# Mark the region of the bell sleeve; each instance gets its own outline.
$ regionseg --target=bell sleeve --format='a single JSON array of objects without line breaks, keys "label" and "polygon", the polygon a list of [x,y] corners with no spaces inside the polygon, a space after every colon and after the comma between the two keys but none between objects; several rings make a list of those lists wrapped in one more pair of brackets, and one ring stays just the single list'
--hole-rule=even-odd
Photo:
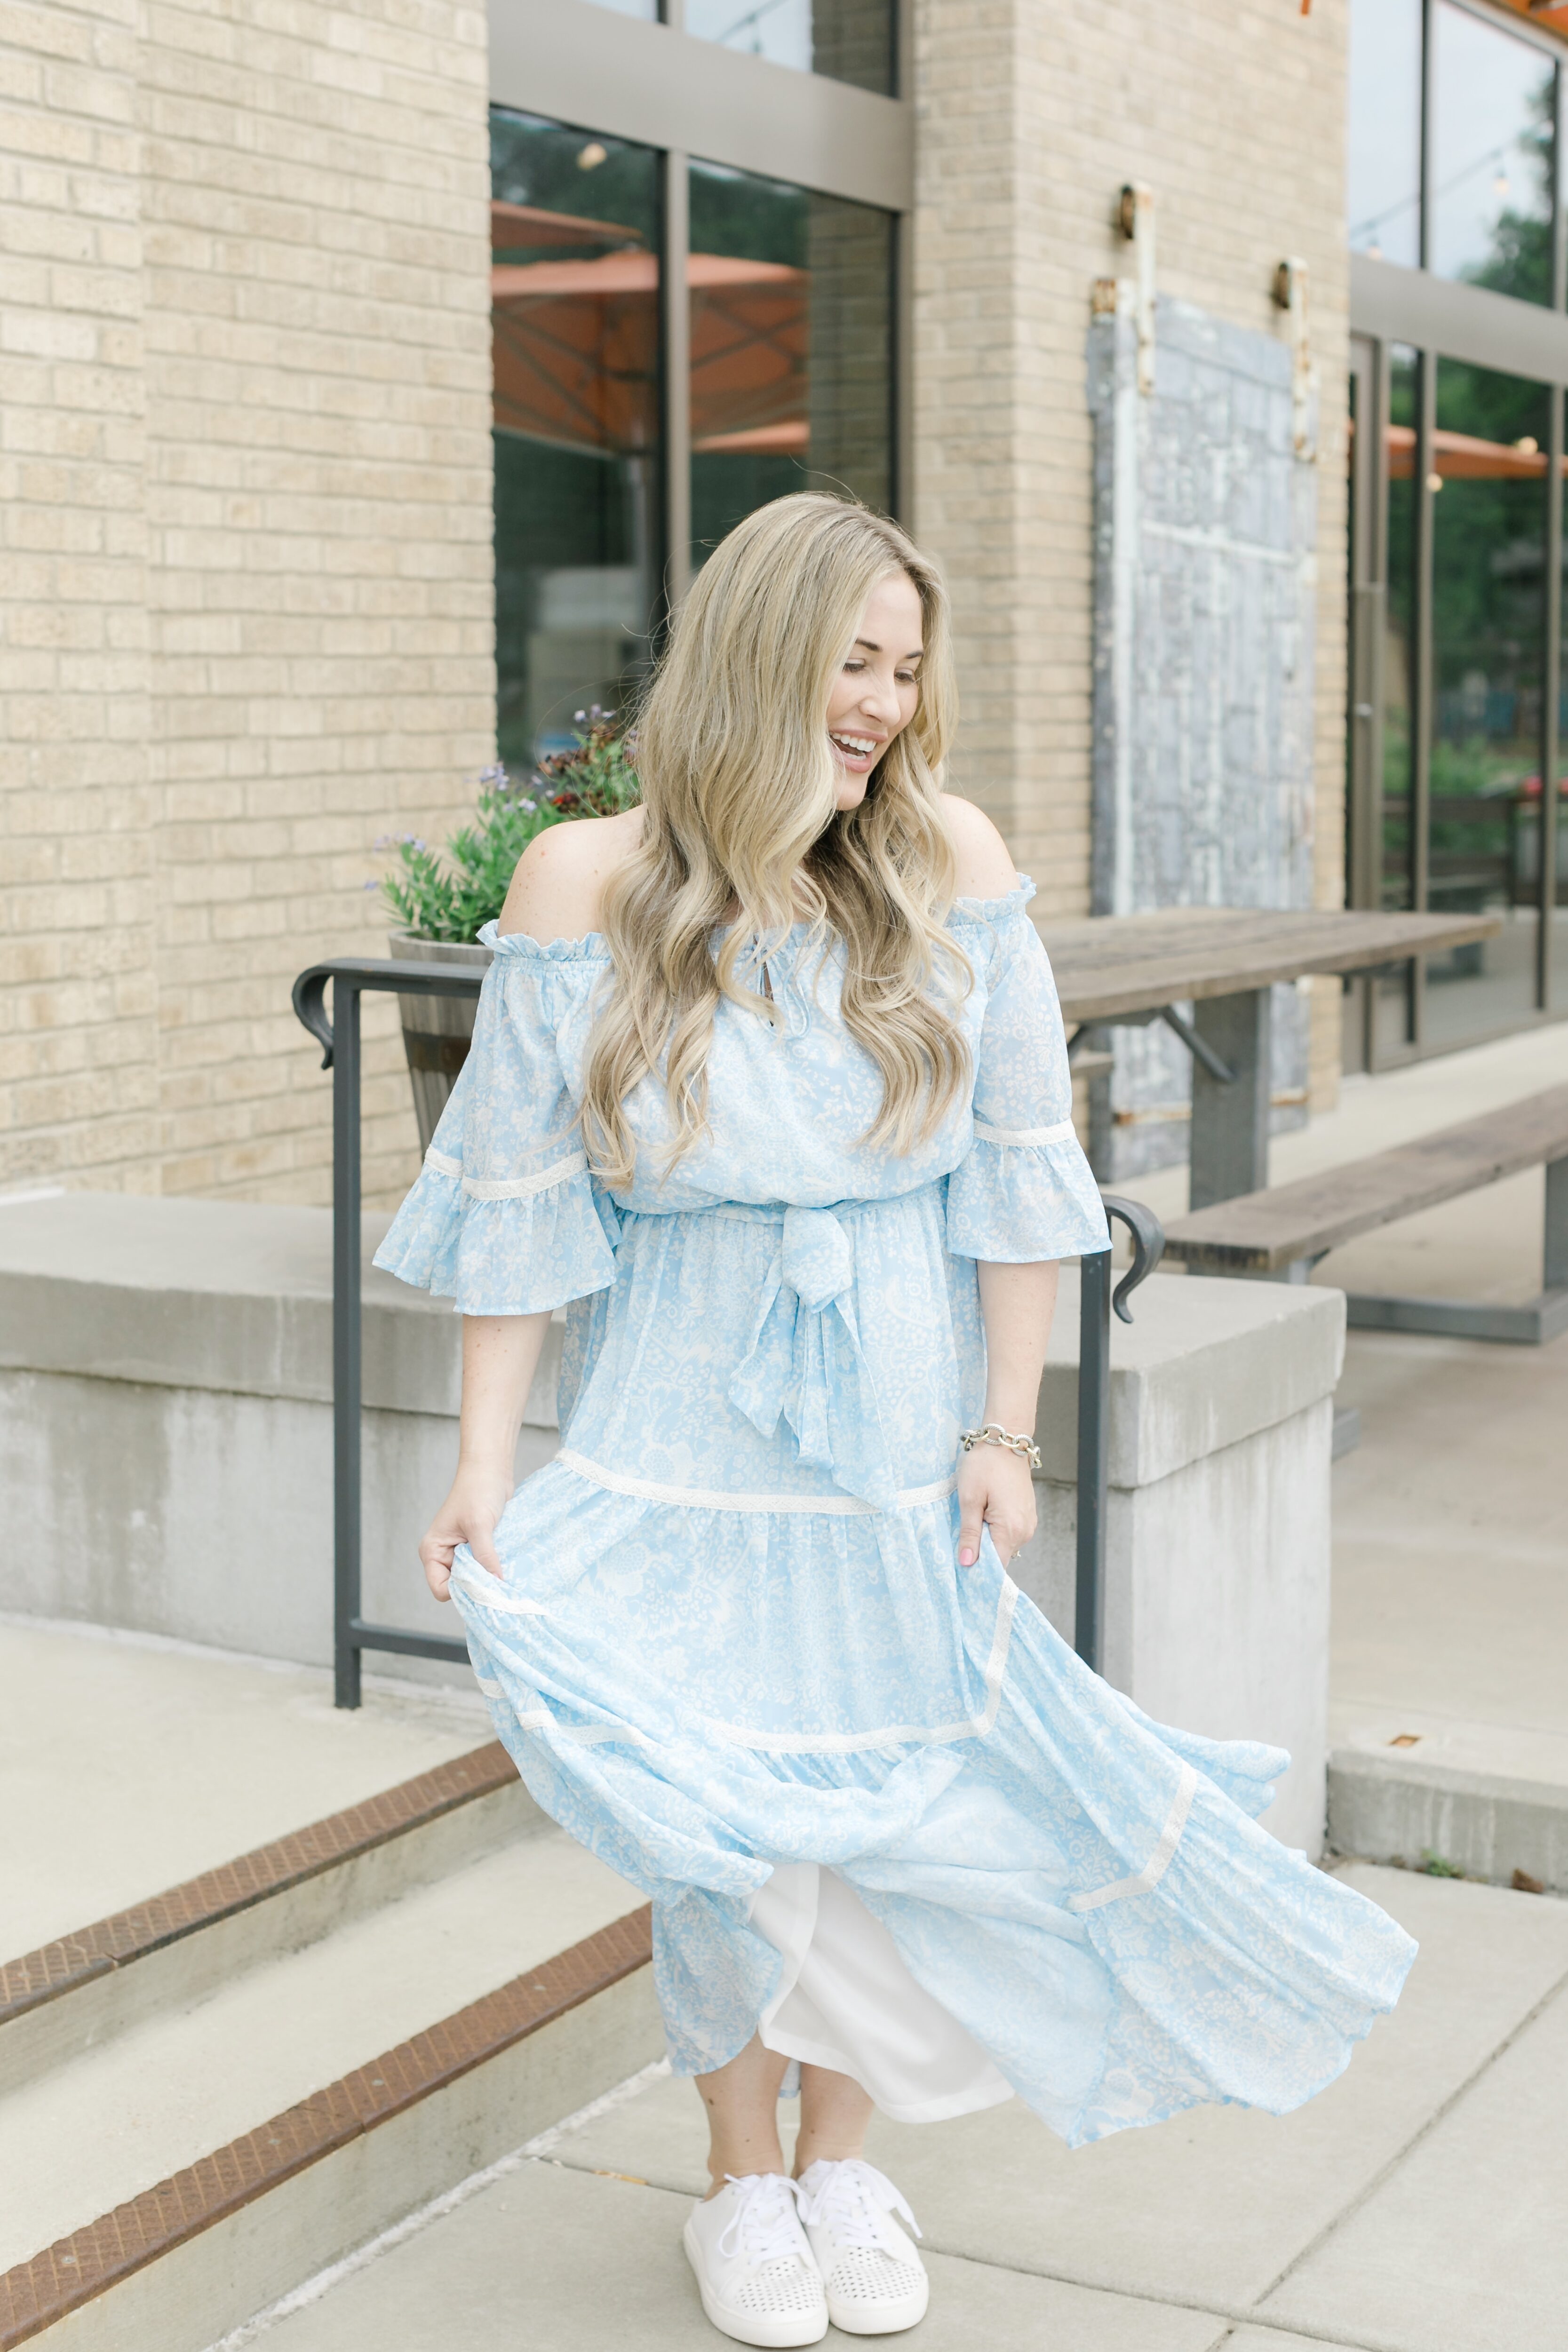
[{"label": "bell sleeve", "polygon": [[1026,910],[1030,884],[988,912],[989,963],[984,974],[987,998],[975,1062],[973,1147],[950,1176],[947,1210],[948,1244],[953,1254],[991,1263],[1032,1263],[1097,1253],[1109,1246],[1108,1226],[1097,1183],[1078,1141],[1071,1119],[1071,1080],[1061,1014],[1047,955]]},{"label": "bell sleeve", "polygon": [[460,1314],[481,1316],[521,1315],[549,1310],[611,1286],[618,1224],[613,1204],[591,1175],[556,1042],[564,989],[592,984],[600,967],[581,958],[582,942],[552,942],[556,953],[518,935],[489,939],[498,952],[485,978],[469,1052],[416,1181],[374,1256],[375,1265],[414,1286],[453,1298]]}]

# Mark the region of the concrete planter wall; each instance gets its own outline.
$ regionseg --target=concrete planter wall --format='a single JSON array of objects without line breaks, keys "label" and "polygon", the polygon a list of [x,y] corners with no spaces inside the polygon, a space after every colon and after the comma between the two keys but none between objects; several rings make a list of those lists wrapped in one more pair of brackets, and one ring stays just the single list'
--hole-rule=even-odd
[{"label": "concrete planter wall", "polygon": [[[330,1662],[331,1612],[331,1215],[322,1210],[78,1193],[0,1208],[0,1487],[16,1539],[0,1554],[0,1610],[94,1622],[313,1664]],[[1107,1676],[1155,1718],[1213,1735],[1276,1740],[1294,1757],[1268,1826],[1315,1854],[1322,1845],[1326,1745],[1331,1397],[1342,1349],[1342,1295],[1308,1287],[1159,1276],[1138,1292],[1133,1328],[1115,1326],[1110,1401]],[[452,1612],[429,1600],[415,1550],[456,1465],[460,1325],[449,1307],[365,1265],[364,1605],[370,1618],[450,1633]],[[1040,1396],[1040,1529],[1013,1573],[1067,1637],[1072,1636],[1077,1274],[1069,1268]],[[516,1458],[521,1477],[554,1454],[556,1346],[549,1349],[528,1405]],[[463,1670],[408,1660],[396,1671],[447,1680]],[[364,1218],[366,1260],[387,1221]]]},{"label": "concrete planter wall", "polygon": [[[422,1155],[427,1149],[467,1055],[473,1034],[477,1003],[464,999],[432,997],[399,997],[398,1002]],[[475,943],[461,944],[429,940],[404,929],[391,932],[388,950],[394,959],[472,965],[481,972],[493,959],[493,950]]]}]

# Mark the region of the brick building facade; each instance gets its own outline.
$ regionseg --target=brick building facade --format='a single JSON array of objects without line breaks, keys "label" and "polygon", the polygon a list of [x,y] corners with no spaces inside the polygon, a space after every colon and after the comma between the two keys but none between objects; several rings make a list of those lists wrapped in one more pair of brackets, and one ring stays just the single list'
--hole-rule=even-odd
[{"label": "brick building facade", "polygon": [[[296,0],[289,8],[22,0],[5,18],[0,175],[4,196],[4,892],[0,950],[0,1192],[45,1184],[321,1202],[328,1190],[329,1094],[288,1003],[292,974],[318,954],[381,944],[385,928],[363,891],[380,834],[447,830],[495,749],[486,20],[458,0]],[[1344,765],[1345,0],[1193,0],[1178,11],[1153,0],[918,0],[905,51],[914,188],[904,246],[908,441],[900,505],[953,583],[965,716],[953,783],[991,810],[1054,912],[1090,906],[1093,469],[1085,351],[1094,283],[1129,267],[1115,213],[1124,182],[1152,190],[1158,290],[1264,336],[1286,333],[1272,286],[1282,257],[1306,262],[1318,394],[1315,885],[1320,904],[1341,902]],[[367,1008],[366,1194],[393,1195],[411,1174],[416,1140],[389,1002]],[[1325,991],[1314,1029],[1313,1090],[1326,1099],[1337,1078],[1338,992]],[[496,20],[551,16],[551,0],[496,0]]]}]

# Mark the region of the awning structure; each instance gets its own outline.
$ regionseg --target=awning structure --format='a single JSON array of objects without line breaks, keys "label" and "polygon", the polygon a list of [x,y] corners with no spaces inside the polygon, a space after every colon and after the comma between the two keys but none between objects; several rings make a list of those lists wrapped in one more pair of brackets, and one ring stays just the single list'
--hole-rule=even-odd
[{"label": "awning structure", "polygon": [[[1543,479],[1548,469],[1549,457],[1531,441],[1506,444],[1438,428],[1432,435],[1431,457],[1433,467],[1441,479]],[[1385,429],[1389,477],[1394,479],[1409,478],[1415,471],[1417,436],[1414,427],[1392,424]],[[1561,462],[1563,476],[1568,477],[1567,456]]]},{"label": "awning structure", "polygon": [[[658,260],[634,230],[500,203],[492,207],[492,243],[500,252],[541,251],[541,259],[496,261],[492,268],[495,422],[499,427],[569,448],[618,457],[650,451],[658,434]],[[689,257],[693,446],[700,453],[803,454],[808,446],[809,274],[788,265],[694,252]]]},{"label": "awning structure", "polygon": [[1568,38],[1568,0],[1503,0],[1503,4],[1527,18],[1531,23],[1561,37]]}]

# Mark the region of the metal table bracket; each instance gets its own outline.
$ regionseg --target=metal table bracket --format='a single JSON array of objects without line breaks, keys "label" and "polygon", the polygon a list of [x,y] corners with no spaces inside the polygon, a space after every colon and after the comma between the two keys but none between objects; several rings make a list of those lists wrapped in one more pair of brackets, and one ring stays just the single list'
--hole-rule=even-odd
[{"label": "metal table bracket", "polygon": [[1104,1635],[1106,1517],[1108,1499],[1110,1318],[1112,1307],[1120,1320],[1131,1324],[1127,1298],[1159,1265],[1165,1241],[1160,1222],[1144,1204],[1111,1193],[1101,1195],[1108,1220],[1120,1219],[1130,1229],[1133,1263],[1112,1291],[1111,1249],[1081,1257],[1078,1408],[1075,1650],[1090,1668],[1100,1673]]}]

